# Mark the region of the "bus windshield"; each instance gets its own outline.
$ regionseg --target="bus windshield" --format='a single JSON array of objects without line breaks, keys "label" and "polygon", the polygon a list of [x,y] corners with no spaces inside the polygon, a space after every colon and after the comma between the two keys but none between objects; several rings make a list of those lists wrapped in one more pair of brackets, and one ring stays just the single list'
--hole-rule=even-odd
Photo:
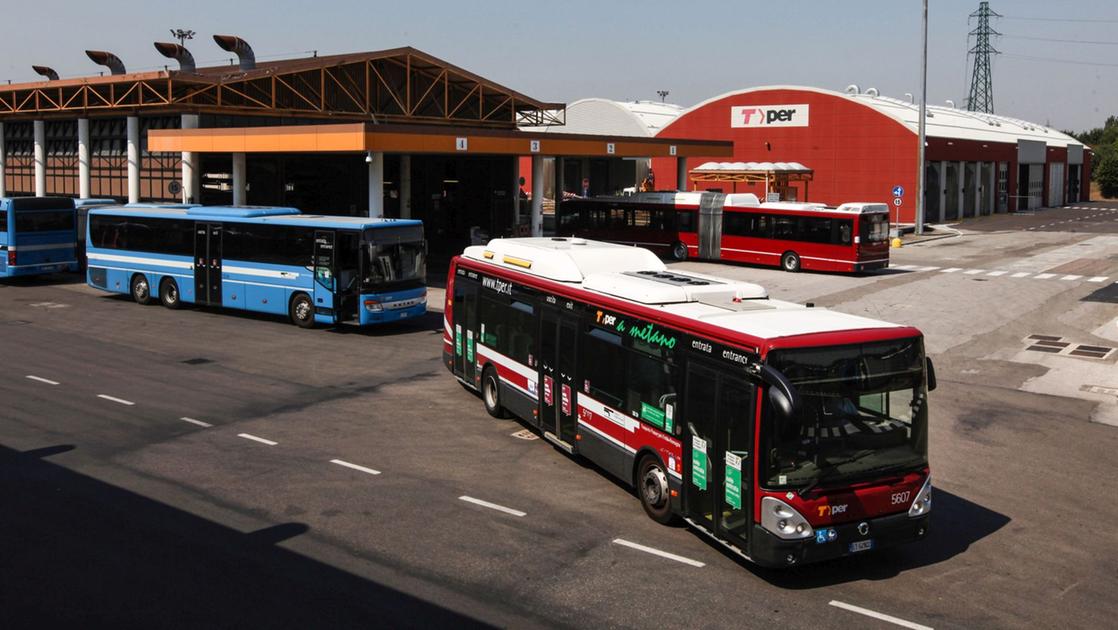
[{"label": "bus windshield", "polygon": [[403,284],[422,284],[426,278],[426,247],[421,226],[406,226],[401,227],[365,229],[362,250],[362,290],[382,290],[388,287],[396,287]]},{"label": "bus windshield", "polygon": [[927,395],[925,387],[923,349],[919,337],[900,340],[834,347],[779,350],[771,353],[769,363],[785,374],[798,389],[803,405],[798,417],[780,421],[771,412],[766,430],[762,476],[770,487],[802,487],[831,482],[851,481],[889,472],[911,470],[927,464]]}]

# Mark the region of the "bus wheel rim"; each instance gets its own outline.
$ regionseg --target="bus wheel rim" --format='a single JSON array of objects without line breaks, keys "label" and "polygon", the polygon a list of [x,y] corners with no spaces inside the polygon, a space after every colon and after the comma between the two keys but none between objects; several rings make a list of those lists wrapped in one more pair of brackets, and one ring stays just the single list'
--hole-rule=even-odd
[{"label": "bus wheel rim", "polygon": [[296,306],[296,317],[301,320],[306,320],[309,315],[309,305],[304,301],[300,301]]},{"label": "bus wheel rim", "polygon": [[654,508],[658,508],[662,506],[666,500],[667,490],[667,479],[662,469],[658,465],[653,465],[646,471],[643,481],[643,490],[647,503]]},{"label": "bus wheel rim", "polygon": [[496,406],[496,389],[491,376],[486,379],[485,392],[486,403],[492,408]]},{"label": "bus wheel rim", "polygon": [[167,293],[167,301],[170,303],[176,303],[178,298],[177,289],[173,284],[168,286]]},{"label": "bus wheel rim", "polygon": [[147,282],[143,279],[139,279],[135,284],[135,290],[134,288],[135,297],[142,299],[146,298],[148,293]]}]

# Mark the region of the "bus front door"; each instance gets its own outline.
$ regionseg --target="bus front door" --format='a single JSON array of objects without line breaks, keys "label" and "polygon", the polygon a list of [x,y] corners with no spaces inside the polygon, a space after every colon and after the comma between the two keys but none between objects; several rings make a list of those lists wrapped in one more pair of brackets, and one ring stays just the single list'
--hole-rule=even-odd
[{"label": "bus front door", "polygon": [[577,417],[576,412],[574,374],[576,362],[577,334],[577,321],[574,316],[553,308],[543,308],[541,312],[539,375],[540,428],[545,432],[545,436],[558,440],[562,446],[570,450],[575,442]]},{"label": "bus front door", "polygon": [[199,304],[222,305],[222,228],[220,224],[198,222],[195,227],[195,253],[194,257],[195,295],[195,302]]},{"label": "bus front door", "polygon": [[686,421],[686,441],[684,451],[684,489],[685,511],[689,519],[744,551],[748,550],[747,539],[751,527],[753,440],[755,387],[746,381],[697,364],[693,360],[688,370],[684,410]]},{"label": "bus front door", "polygon": [[320,315],[328,318],[331,323],[336,323],[335,298],[335,233],[331,231],[315,231],[314,238],[313,264],[314,268],[314,293],[313,297],[316,317]]},{"label": "bus front door", "polygon": [[477,386],[479,382],[476,371],[477,359],[476,352],[478,343],[484,343],[485,337],[484,323],[478,332],[478,281],[462,276],[456,276],[454,282],[453,296],[454,356],[454,373],[471,385]]}]

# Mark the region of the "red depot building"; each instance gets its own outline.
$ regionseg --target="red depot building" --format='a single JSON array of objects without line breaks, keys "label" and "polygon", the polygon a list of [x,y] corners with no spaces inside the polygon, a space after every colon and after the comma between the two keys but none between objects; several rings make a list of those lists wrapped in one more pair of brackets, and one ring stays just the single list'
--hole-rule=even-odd
[{"label": "red depot building", "polygon": [[[691,190],[719,190],[726,192],[780,193],[782,199],[838,204],[851,201],[890,202],[893,220],[911,224],[915,219],[917,180],[918,106],[908,100],[880,96],[873,87],[863,92],[851,85],[845,93],[801,86],[771,86],[739,90],[715,97],[684,111],[658,131],[661,137],[733,141],[733,160],[690,157],[676,177]],[[1044,126],[1004,116],[965,111],[949,106],[929,106],[926,131],[927,222],[938,222],[1042,206],[1060,206],[1088,199],[1090,150],[1070,136]],[[673,158],[655,158],[652,168],[663,181],[678,170]],[[811,172],[808,177],[780,178],[782,167]],[[755,176],[763,171],[773,175]]]}]

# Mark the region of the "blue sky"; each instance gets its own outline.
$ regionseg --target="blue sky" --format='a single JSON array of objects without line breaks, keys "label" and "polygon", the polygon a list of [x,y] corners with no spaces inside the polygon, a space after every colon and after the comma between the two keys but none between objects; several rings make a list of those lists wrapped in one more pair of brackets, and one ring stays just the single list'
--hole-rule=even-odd
[{"label": "blue sky", "polygon": [[[63,77],[94,73],[99,69],[86,59],[83,49],[106,49],[117,53],[131,70],[160,67],[165,63],[150,43],[169,40],[168,28],[193,28],[200,36],[188,45],[198,62],[216,62],[226,56],[208,37],[215,32],[241,35],[252,44],[259,58],[294,56],[316,48],[320,54],[374,50],[410,45],[537,98],[567,102],[590,96],[624,99],[656,99],[657,89],[670,90],[669,101],[688,106],[732,89],[771,84],[801,84],[840,90],[851,82],[895,97],[919,90],[920,0],[848,0],[844,2],[795,0],[674,2],[617,0],[538,2],[525,1],[343,1],[239,0],[58,2],[44,0],[9,4],[4,10],[5,35],[0,53],[0,80],[33,81],[32,63],[53,66]],[[991,7],[1006,16],[994,26],[1006,35],[995,43],[1005,54],[994,61],[995,112],[1077,130],[1101,124],[1108,115],[1118,114],[1118,3],[1108,0],[993,0]],[[977,0],[930,0],[929,43],[929,103],[960,102],[966,97],[968,14],[978,7]],[[1115,45],[1041,41],[1027,38],[1104,41]],[[1086,21],[1056,22],[1020,18],[1066,18]],[[1082,63],[1062,63],[1021,57],[1069,60]]]}]

